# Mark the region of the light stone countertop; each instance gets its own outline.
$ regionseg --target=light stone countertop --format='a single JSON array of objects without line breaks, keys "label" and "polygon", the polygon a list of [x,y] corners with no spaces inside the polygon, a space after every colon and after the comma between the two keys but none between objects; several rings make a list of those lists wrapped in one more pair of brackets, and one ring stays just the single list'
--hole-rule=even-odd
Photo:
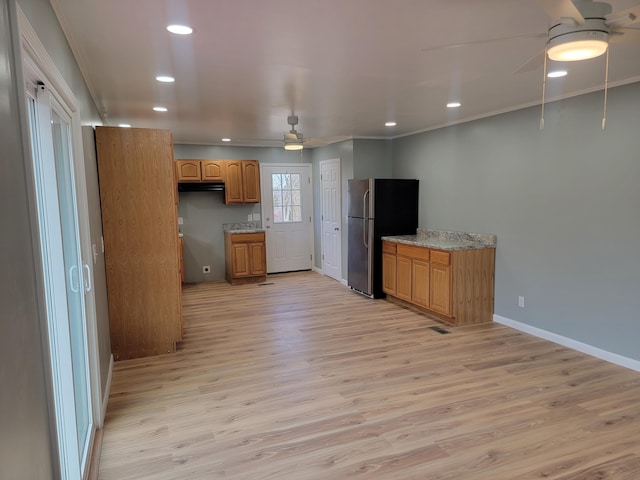
[{"label": "light stone countertop", "polygon": [[227,232],[236,234],[241,233],[258,233],[266,231],[260,227],[259,222],[245,222],[243,223],[227,223],[223,224],[223,229],[225,233]]},{"label": "light stone countertop", "polygon": [[415,235],[383,236],[381,240],[448,251],[480,249],[489,248],[496,248],[497,239],[496,235],[436,230],[420,229],[419,227]]}]

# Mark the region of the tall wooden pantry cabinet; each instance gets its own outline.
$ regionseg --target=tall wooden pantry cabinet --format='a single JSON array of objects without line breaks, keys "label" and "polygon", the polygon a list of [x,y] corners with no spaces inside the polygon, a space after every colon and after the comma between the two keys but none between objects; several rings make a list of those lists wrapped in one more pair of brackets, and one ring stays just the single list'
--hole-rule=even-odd
[{"label": "tall wooden pantry cabinet", "polygon": [[104,241],[112,351],[116,360],[156,355],[175,351],[176,342],[182,339],[181,285],[179,264],[175,169],[171,131],[165,130],[107,127],[96,127],[97,155]]}]

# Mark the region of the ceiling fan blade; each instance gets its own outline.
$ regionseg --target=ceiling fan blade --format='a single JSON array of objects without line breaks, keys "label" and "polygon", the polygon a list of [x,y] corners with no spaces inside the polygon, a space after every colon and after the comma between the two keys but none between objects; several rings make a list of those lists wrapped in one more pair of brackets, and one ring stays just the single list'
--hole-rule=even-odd
[{"label": "ceiling fan blade", "polygon": [[543,50],[531,58],[514,72],[515,74],[526,73],[537,69],[542,66],[543,66],[544,62],[545,51]]},{"label": "ceiling fan blade", "polygon": [[473,46],[493,43],[519,39],[532,38],[543,38],[547,36],[547,32],[543,33],[538,33],[504,37],[473,41],[456,43],[452,44],[443,45],[439,45],[431,47],[426,47],[421,49],[422,52],[427,52],[446,49],[450,49],[462,47]]},{"label": "ceiling fan blade", "polygon": [[609,38],[609,44],[636,44],[640,43],[640,29],[636,28],[622,28],[616,30]]},{"label": "ceiling fan blade", "polygon": [[573,19],[578,24],[584,24],[585,20],[582,14],[571,0],[537,0],[537,2],[542,9],[551,17],[555,19]]},{"label": "ceiling fan blade", "polygon": [[624,10],[613,12],[607,15],[605,23],[610,27],[625,27],[636,24],[640,23],[640,5]]}]

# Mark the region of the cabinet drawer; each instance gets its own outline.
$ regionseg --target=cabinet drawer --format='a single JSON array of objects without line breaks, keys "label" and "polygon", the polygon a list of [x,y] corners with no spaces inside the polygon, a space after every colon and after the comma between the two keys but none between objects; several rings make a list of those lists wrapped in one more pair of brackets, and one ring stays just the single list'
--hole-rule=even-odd
[{"label": "cabinet drawer", "polygon": [[256,233],[243,233],[231,234],[231,243],[242,243],[265,242],[265,232],[258,232]]},{"label": "cabinet drawer", "polygon": [[382,249],[383,253],[389,253],[394,255],[396,254],[396,250],[397,244],[393,242],[383,241]]},{"label": "cabinet drawer", "polygon": [[411,245],[401,244],[397,244],[397,255],[401,255],[422,260],[429,261],[429,250],[428,248]]},{"label": "cabinet drawer", "polygon": [[431,250],[431,261],[432,263],[436,263],[444,265],[450,265],[450,253],[448,252],[441,251],[435,250]]}]

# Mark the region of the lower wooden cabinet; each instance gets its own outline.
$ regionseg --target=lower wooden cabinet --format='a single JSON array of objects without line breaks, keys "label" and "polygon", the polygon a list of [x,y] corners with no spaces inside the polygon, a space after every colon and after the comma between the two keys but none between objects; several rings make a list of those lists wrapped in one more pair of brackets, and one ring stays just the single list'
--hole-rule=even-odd
[{"label": "lower wooden cabinet", "polygon": [[265,232],[245,233],[236,233],[232,232],[225,232],[225,249],[226,271],[226,279],[232,284],[258,283],[266,280],[266,251]]},{"label": "lower wooden cabinet", "polygon": [[383,250],[382,260],[383,258],[383,283],[382,287],[384,293],[395,296],[397,291],[396,257],[395,248],[395,244],[392,252],[387,252]]},{"label": "lower wooden cabinet", "polygon": [[443,319],[455,325],[467,325],[493,321],[495,248],[489,248],[454,251],[445,251],[384,241],[383,246],[383,290],[389,295],[439,315]]}]

